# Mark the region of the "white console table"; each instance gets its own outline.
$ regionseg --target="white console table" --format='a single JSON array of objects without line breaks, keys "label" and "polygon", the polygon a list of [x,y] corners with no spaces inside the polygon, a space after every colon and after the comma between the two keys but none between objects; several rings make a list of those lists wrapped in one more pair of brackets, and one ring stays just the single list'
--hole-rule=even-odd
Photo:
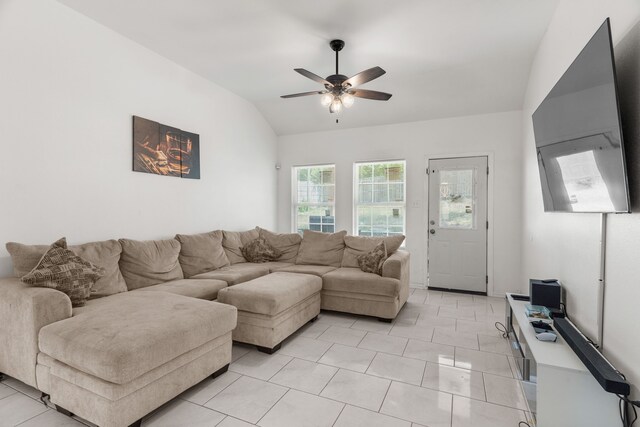
[{"label": "white console table", "polygon": [[[535,333],[527,318],[524,307],[528,302],[515,300],[507,293],[507,317],[511,308],[511,324],[521,343],[526,358],[531,361],[532,375],[531,382],[524,381],[523,386],[531,406],[535,406],[537,427],[616,427],[621,426],[618,409],[618,399],[615,395],[605,392],[574,352],[559,334],[557,342],[545,342],[537,340]],[[519,367],[523,367],[523,363],[518,363]]]}]

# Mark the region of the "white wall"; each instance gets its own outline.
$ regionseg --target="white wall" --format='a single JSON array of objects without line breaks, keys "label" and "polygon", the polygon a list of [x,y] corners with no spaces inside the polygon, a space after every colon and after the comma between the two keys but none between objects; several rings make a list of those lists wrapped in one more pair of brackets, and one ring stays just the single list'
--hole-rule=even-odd
[{"label": "white wall", "polygon": [[[637,106],[633,112],[623,109],[623,121],[638,121],[640,89],[637,80],[640,73],[640,56],[637,52],[640,39],[638,35],[628,42],[620,43],[631,35],[630,30],[640,19],[640,3],[634,0],[603,1],[599,0],[563,0],[559,5],[536,55],[532,68],[523,108],[523,221],[522,284],[526,279],[555,277],[561,279],[567,292],[568,310],[571,317],[585,333],[595,339],[598,334],[598,281],[601,261],[600,248],[600,214],[574,214],[544,213],[536,158],[531,115],[606,17],[610,16],[618,68],[620,54],[635,48],[635,55],[626,61],[626,78],[619,72],[621,103],[628,99]],[[635,327],[636,309],[640,296],[640,287],[636,282],[640,272],[640,215],[608,215],[605,287],[604,352],[636,385],[640,384],[640,370],[636,363],[640,358],[640,341]],[[625,131],[624,139],[628,149],[640,144],[640,131],[633,134]],[[631,177],[639,177],[638,162],[639,156],[627,159]],[[632,204],[638,205],[637,195],[639,180],[635,178],[636,190],[631,182]]]},{"label": "white wall", "polygon": [[[275,224],[276,176],[276,137],[264,119],[250,103],[56,2],[48,0],[5,0],[0,2],[0,145],[0,242],[48,243],[64,235],[73,243],[102,239],[124,237],[144,239],[165,238],[180,232],[208,231],[216,228],[239,229],[261,225],[272,228]],[[132,115],[137,115],[199,134],[201,149],[201,180],[190,180],[132,172]],[[0,277],[11,273],[11,264],[3,246],[0,250]]]},{"label": "white wall", "polygon": [[282,231],[291,231],[291,168],[296,165],[336,163],[336,214],[337,228],[352,231],[353,185],[352,177],[353,163],[359,161],[394,159],[405,159],[407,163],[407,249],[412,253],[411,278],[412,283],[423,283],[426,264],[426,234],[425,211],[426,156],[457,155],[490,153],[494,161],[493,173],[494,217],[490,219],[494,236],[493,252],[489,256],[494,258],[494,272],[489,271],[491,289],[494,295],[502,295],[506,290],[517,290],[520,267],[520,164],[521,112],[501,113],[353,129],[283,136],[278,137],[278,159],[281,164],[278,183],[278,228]]}]

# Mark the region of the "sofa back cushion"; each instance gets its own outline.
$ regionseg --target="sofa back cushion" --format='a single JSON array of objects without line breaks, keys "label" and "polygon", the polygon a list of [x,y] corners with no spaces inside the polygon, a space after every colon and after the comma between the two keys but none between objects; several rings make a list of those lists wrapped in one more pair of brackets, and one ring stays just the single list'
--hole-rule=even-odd
[{"label": "sofa back cushion", "polygon": [[345,249],[341,263],[341,267],[361,268],[358,262],[358,256],[364,255],[372,251],[380,242],[384,241],[386,248],[388,257],[389,256],[398,250],[405,238],[402,234],[397,236],[379,237],[347,236],[345,238]]},{"label": "sofa back cushion", "polygon": [[190,235],[177,234],[175,238],[181,245],[179,256],[179,261],[185,278],[189,278],[195,275],[211,271],[230,265],[230,262],[222,245],[223,233],[220,229],[213,232]]},{"label": "sofa back cushion", "polygon": [[276,261],[283,262],[295,263],[303,237],[296,233],[277,234],[265,229],[259,228],[259,236],[262,238],[273,247],[281,252],[281,256]]},{"label": "sofa back cushion", "polygon": [[118,240],[122,246],[122,254],[120,260],[120,268],[128,289],[132,290],[170,281],[184,278],[183,272],[179,262],[180,244],[176,239],[141,241],[126,239]]},{"label": "sofa back cushion", "polygon": [[[116,240],[106,240],[67,247],[78,256],[105,270],[105,274],[93,285],[90,299],[98,298],[127,291],[127,286],[119,267],[119,262],[122,250],[121,244]],[[11,256],[14,268],[14,275],[21,278],[33,269],[50,247],[49,245],[26,245],[9,241],[6,247]]]},{"label": "sofa back cushion", "polygon": [[336,233],[324,233],[308,230],[304,230],[303,237],[296,260],[296,264],[323,265],[336,267],[340,267],[344,252],[346,231],[340,231]]},{"label": "sofa back cushion", "polygon": [[248,244],[259,237],[258,226],[254,229],[239,232],[229,231],[223,231],[223,238],[222,245],[231,264],[242,263],[248,262],[243,255],[240,248]]}]

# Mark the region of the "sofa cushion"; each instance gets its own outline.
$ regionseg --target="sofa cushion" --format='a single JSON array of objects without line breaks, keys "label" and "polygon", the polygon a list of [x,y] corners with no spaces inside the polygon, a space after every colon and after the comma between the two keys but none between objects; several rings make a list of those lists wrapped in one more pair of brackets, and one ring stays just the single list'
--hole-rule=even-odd
[{"label": "sofa cushion", "polygon": [[345,244],[344,239],[346,235],[346,231],[342,231],[335,233],[324,233],[308,230],[304,230],[302,242],[296,260],[296,264],[321,265],[339,267],[341,266]]},{"label": "sofa cushion", "polygon": [[69,296],[73,307],[79,307],[85,304],[91,293],[91,288],[105,273],[104,269],[96,266],[80,257],[67,248],[66,238],[61,238],[50,246],[33,270],[22,277],[21,281],[36,287],[52,288],[60,291]]},{"label": "sofa cushion", "polygon": [[233,305],[242,311],[273,316],[301,302],[322,289],[322,279],[313,275],[298,274],[292,273],[276,272],[266,276],[221,290],[218,295],[218,301],[224,303]]},{"label": "sofa cushion", "polygon": [[231,264],[243,263],[247,262],[242,253],[240,248],[259,237],[259,233],[256,227],[256,229],[238,232],[230,231],[223,231],[223,242],[222,240],[223,247]]},{"label": "sofa cushion", "polygon": [[[69,246],[68,248],[80,257],[105,270],[105,274],[92,286],[90,299],[98,298],[127,291],[126,284],[119,268],[119,261],[122,250],[120,243],[116,240],[107,240]],[[33,269],[48,249],[50,245],[28,245],[12,242],[7,242],[6,247],[11,256],[16,277],[22,277]]]},{"label": "sofa cushion", "polygon": [[396,279],[386,277],[382,277],[376,274],[363,272],[358,268],[349,268],[343,267],[328,273],[323,276],[323,290],[376,295],[385,296],[398,297],[400,290],[400,281]]},{"label": "sofa cushion", "polygon": [[273,261],[271,262],[261,263],[260,266],[269,268],[269,272],[273,272],[286,267],[290,267],[295,266],[295,264],[287,262]]},{"label": "sofa cushion", "polygon": [[162,291],[185,296],[208,300],[216,300],[219,290],[227,287],[227,283],[225,281],[213,279],[179,279],[176,280],[142,288],[132,292],[158,291]]},{"label": "sofa cushion", "polygon": [[396,252],[406,237],[402,235],[396,235],[398,236],[378,237],[350,236],[345,236],[345,248],[341,264],[342,267],[348,267],[359,268],[357,257],[365,254],[369,252],[382,241],[386,243],[387,255],[389,256]]},{"label": "sofa cushion", "polygon": [[234,329],[236,325],[237,313],[234,307],[209,301],[161,292],[128,292],[109,297],[95,309],[43,327],[39,333],[39,347],[42,352],[61,362],[85,373],[116,384],[124,384]]},{"label": "sofa cushion", "polygon": [[268,243],[265,239],[260,237],[241,247],[241,252],[247,261],[253,263],[261,263],[274,261],[281,256],[281,252]]},{"label": "sofa cushion", "polygon": [[244,263],[239,263],[213,271],[193,276],[192,279],[215,279],[225,281],[230,286],[245,282],[271,273],[269,267],[264,264]]},{"label": "sofa cushion", "polygon": [[262,228],[259,228],[259,236],[264,239],[272,246],[280,251],[282,255],[276,260],[281,262],[294,263],[298,254],[300,245],[302,241],[302,237],[297,233],[292,233],[278,234]]},{"label": "sofa cushion", "polygon": [[119,265],[128,289],[132,290],[165,282],[184,278],[182,270],[178,260],[180,249],[180,244],[176,239],[161,240],[139,241],[128,239],[119,239],[123,249]]},{"label": "sofa cushion", "polygon": [[274,269],[274,271],[279,272],[286,272],[302,274],[306,274],[315,275],[319,277],[322,277],[329,272],[336,270],[336,267],[329,266],[313,265],[300,265],[296,264]]},{"label": "sofa cushion", "polygon": [[189,278],[195,275],[217,269],[231,264],[222,246],[223,234],[221,230],[217,230],[211,232],[191,235],[177,234],[174,238],[180,242],[179,262],[183,271],[185,278]]}]

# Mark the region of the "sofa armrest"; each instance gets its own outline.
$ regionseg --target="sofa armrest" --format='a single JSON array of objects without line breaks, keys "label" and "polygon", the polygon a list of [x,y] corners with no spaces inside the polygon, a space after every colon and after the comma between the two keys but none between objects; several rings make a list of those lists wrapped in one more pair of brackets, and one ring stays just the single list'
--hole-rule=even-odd
[{"label": "sofa armrest", "polygon": [[19,278],[5,278],[0,280],[0,343],[0,371],[32,386],[37,388],[35,371],[38,348],[38,335],[41,328],[49,324],[71,317],[72,313],[71,301],[67,295],[55,289],[32,287],[21,282]]},{"label": "sofa armrest", "polygon": [[393,278],[403,281],[403,278],[409,284],[409,272],[410,254],[408,251],[398,250],[385,260],[382,267],[382,276]]}]

